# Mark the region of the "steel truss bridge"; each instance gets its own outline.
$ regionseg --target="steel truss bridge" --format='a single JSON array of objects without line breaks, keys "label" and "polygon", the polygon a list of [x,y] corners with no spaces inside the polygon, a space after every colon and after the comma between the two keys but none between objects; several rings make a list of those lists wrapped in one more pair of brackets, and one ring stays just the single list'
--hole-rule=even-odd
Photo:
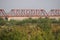
[{"label": "steel truss bridge", "polygon": [[52,9],[48,12],[45,11],[47,10],[41,9],[11,9],[11,11],[7,13],[6,13],[4,9],[0,9],[0,17],[56,17],[60,16],[60,9]]}]

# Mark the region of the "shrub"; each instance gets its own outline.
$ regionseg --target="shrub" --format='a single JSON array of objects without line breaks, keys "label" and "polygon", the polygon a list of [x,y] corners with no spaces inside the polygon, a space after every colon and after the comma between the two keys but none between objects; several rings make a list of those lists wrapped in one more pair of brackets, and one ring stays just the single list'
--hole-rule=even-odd
[{"label": "shrub", "polygon": [[41,23],[36,25],[41,28],[41,29],[45,31],[49,31],[51,28],[51,21],[52,20],[48,19],[44,18],[46,19],[41,19],[40,18],[39,23]]},{"label": "shrub", "polygon": [[0,30],[0,40],[20,40],[20,32],[19,32],[13,28],[7,27],[6,29],[4,26],[4,28]]},{"label": "shrub", "polygon": [[1,27],[3,24],[4,26],[6,22],[5,22],[3,18],[0,18],[0,23]]}]

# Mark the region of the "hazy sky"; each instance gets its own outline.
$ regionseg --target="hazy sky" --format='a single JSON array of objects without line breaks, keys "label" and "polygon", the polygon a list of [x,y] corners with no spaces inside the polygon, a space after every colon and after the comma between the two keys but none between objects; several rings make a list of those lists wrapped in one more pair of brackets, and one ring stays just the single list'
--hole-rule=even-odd
[{"label": "hazy sky", "polygon": [[14,8],[36,8],[34,9],[42,8],[46,10],[48,10],[56,8],[56,9],[60,8],[60,0],[0,0],[0,8],[2,8],[6,10],[7,11],[9,11]]}]

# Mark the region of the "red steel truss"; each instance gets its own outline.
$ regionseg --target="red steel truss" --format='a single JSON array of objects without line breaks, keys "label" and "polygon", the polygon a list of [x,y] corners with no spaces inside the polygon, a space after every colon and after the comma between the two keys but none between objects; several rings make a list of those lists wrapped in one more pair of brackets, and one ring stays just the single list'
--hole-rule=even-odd
[{"label": "red steel truss", "polygon": [[6,17],[7,16],[4,10],[5,9],[0,9],[0,17]]},{"label": "red steel truss", "polygon": [[47,12],[43,9],[12,9],[8,14],[8,16],[17,17],[38,17],[43,16],[47,16]]},{"label": "red steel truss", "polygon": [[60,16],[60,9],[51,9],[48,13],[49,16]]},{"label": "red steel truss", "polygon": [[43,9],[12,9],[10,12],[6,13],[5,13],[4,9],[0,9],[0,17],[48,17],[53,16],[51,17],[56,16],[60,16],[60,9],[51,9],[48,13]]}]

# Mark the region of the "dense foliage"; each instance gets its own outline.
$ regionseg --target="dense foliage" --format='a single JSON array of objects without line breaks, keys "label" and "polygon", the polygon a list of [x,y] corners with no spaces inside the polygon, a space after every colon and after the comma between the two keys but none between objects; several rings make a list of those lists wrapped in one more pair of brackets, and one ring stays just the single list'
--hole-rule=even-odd
[{"label": "dense foliage", "polygon": [[12,20],[9,21],[5,20],[4,21],[1,17],[0,19],[0,40],[60,40],[60,18],[59,20],[53,19],[43,18],[37,19],[33,19],[31,18],[20,21]]}]

